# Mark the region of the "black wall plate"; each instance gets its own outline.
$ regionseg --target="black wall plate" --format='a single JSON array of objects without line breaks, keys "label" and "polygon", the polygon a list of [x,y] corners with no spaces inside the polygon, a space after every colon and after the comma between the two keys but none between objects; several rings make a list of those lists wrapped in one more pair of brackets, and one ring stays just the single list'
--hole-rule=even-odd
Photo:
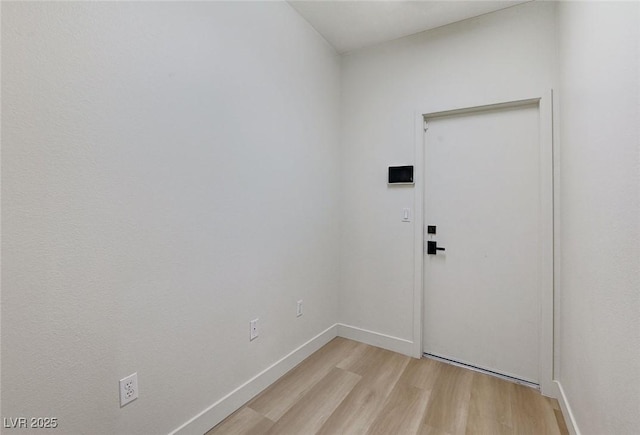
[{"label": "black wall plate", "polygon": [[414,167],[412,166],[390,166],[388,169],[388,184],[414,184],[413,175],[413,171]]}]

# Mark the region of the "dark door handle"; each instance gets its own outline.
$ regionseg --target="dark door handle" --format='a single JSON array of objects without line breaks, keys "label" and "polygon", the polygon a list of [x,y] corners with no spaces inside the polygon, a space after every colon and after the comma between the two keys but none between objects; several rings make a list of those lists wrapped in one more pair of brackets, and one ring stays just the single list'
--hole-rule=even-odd
[{"label": "dark door handle", "polygon": [[432,255],[436,255],[438,250],[439,251],[445,251],[445,248],[437,246],[437,242],[435,241],[428,241],[427,244],[427,254]]}]

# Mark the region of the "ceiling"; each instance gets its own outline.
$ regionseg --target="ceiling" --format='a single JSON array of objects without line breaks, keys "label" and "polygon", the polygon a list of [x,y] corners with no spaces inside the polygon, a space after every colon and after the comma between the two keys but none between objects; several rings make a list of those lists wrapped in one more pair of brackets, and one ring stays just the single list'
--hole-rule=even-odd
[{"label": "ceiling", "polygon": [[315,28],[340,54],[406,36],[523,3],[530,0],[474,1],[406,1],[397,0],[373,1],[362,0],[303,1],[290,0],[290,5]]}]

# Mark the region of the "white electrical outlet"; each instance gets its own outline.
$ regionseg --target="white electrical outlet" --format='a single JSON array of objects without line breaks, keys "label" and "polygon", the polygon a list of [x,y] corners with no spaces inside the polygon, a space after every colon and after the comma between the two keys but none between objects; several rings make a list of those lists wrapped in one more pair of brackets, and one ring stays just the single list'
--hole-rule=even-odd
[{"label": "white electrical outlet", "polygon": [[255,319],[251,321],[250,322],[250,341],[251,341],[258,337],[258,320],[260,319]]},{"label": "white electrical outlet", "polygon": [[122,407],[134,400],[138,398],[139,388],[138,390],[138,385],[137,372],[124,378],[119,381],[120,385],[120,406]]},{"label": "white electrical outlet", "polygon": [[298,300],[297,303],[296,316],[298,317],[302,316],[303,312],[302,310],[303,300]]}]

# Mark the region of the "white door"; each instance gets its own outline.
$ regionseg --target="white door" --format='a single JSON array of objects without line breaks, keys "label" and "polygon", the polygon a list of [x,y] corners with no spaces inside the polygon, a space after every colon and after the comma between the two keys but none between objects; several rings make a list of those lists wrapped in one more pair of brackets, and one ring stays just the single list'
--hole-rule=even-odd
[{"label": "white door", "polygon": [[[428,119],[425,135],[425,226],[423,350],[427,353],[534,383],[539,383],[540,283],[541,264],[540,255],[541,232],[539,112],[537,104],[481,111]],[[434,255],[427,254],[427,240],[445,249]],[[428,234],[426,225],[435,226],[436,234]]]}]

